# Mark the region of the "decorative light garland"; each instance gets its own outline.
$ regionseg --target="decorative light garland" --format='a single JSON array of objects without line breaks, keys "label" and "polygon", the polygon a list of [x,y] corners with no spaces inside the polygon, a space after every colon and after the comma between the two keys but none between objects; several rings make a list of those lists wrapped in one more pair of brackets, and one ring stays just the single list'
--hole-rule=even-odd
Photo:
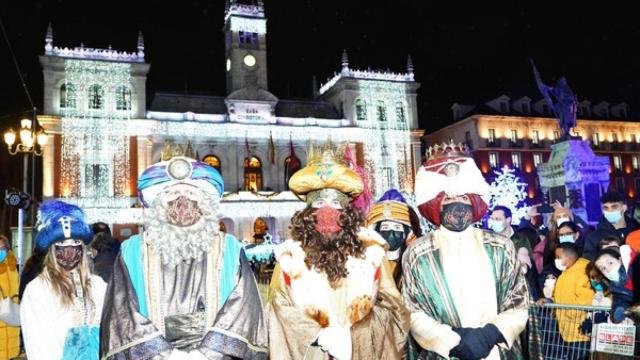
[{"label": "decorative light garland", "polygon": [[[62,109],[62,119],[61,123],[62,141],[61,188],[63,197],[77,198],[88,208],[114,205],[114,201],[121,206],[128,202],[117,198],[128,198],[131,191],[128,187],[129,175],[129,134],[128,125],[131,115],[130,107],[122,102],[127,100],[120,95],[129,91],[131,81],[130,64],[99,61],[66,59],[65,64],[65,104],[73,104]],[[117,110],[119,106],[130,110]]]},{"label": "decorative light garland", "polygon": [[[407,156],[407,146],[411,152],[411,135],[409,127],[411,119],[407,116],[411,113],[406,110],[408,106],[406,83],[371,80],[358,80],[358,87],[360,91],[359,99],[364,101],[367,121],[357,121],[357,125],[367,130],[368,136],[364,142],[365,146],[366,167],[371,176],[372,191],[377,198],[390,188],[395,188],[406,191],[412,192],[411,167],[406,166]],[[378,116],[380,111],[384,112],[385,121],[379,121]],[[402,112],[396,110],[397,105],[403,108]],[[401,114],[405,118],[398,118]]]}]

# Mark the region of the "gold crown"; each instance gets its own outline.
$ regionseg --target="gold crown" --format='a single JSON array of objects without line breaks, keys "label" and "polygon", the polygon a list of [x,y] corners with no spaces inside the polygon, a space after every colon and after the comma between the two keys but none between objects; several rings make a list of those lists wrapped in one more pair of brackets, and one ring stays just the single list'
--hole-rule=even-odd
[{"label": "gold crown", "polygon": [[344,153],[344,146],[338,145],[334,146],[330,138],[328,138],[324,145],[315,144],[310,140],[307,152],[307,164],[311,164],[315,162],[325,162],[344,163],[343,157]]},{"label": "gold crown", "polygon": [[469,157],[469,152],[468,148],[465,143],[460,143],[456,144],[452,142],[448,143],[437,144],[428,148],[426,152],[427,161],[435,160],[439,158],[454,157]]}]

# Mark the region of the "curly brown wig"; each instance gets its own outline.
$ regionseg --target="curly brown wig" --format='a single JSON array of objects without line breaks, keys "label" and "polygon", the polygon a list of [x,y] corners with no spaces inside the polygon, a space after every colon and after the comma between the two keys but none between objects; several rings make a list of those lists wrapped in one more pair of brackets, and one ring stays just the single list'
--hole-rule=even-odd
[{"label": "curly brown wig", "polygon": [[347,276],[346,262],[348,256],[359,258],[364,258],[365,247],[358,235],[359,229],[364,223],[364,219],[360,211],[350,205],[345,208],[340,216],[340,224],[342,228],[339,232],[326,236],[315,230],[316,221],[314,208],[309,205],[304,209],[296,213],[292,219],[291,232],[293,239],[301,242],[306,253],[305,262],[309,270],[313,267],[325,273],[332,287],[336,288],[342,279]]}]

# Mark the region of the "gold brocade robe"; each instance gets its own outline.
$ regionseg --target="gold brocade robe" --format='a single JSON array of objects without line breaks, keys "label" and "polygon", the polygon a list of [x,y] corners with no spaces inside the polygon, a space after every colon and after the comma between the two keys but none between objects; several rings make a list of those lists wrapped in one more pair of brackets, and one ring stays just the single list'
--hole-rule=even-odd
[{"label": "gold brocade robe", "polygon": [[[352,359],[400,359],[407,337],[410,325],[409,314],[403,303],[402,298],[394,283],[388,263],[385,259],[382,263],[376,302],[368,315],[351,326],[352,350]],[[268,323],[270,359],[287,360],[325,360],[330,359],[329,355],[318,346],[314,345],[321,328],[319,324],[310,318],[300,309],[294,306],[285,283],[284,275],[279,265],[276,265],[270,287],[268,301],[265,311]],[[338,287],[332,296],[338,299],[345,297],[341,294],[345,290]]]}]

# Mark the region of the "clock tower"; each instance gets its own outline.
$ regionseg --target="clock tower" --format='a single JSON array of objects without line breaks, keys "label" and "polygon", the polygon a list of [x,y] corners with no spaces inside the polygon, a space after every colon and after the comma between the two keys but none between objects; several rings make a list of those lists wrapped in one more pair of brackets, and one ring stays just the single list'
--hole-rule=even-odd
[{"label": "clock tower", "polygon": [[267,80],[266,28],[266,21],[263,2],[258,0],[256,4],[243,4],[235,0],[231,0],[226,6],[224,27],[225,35],[225,50],[226,58],[225,62],[226,72],[227,94],[254,85],[268,91]]}]

